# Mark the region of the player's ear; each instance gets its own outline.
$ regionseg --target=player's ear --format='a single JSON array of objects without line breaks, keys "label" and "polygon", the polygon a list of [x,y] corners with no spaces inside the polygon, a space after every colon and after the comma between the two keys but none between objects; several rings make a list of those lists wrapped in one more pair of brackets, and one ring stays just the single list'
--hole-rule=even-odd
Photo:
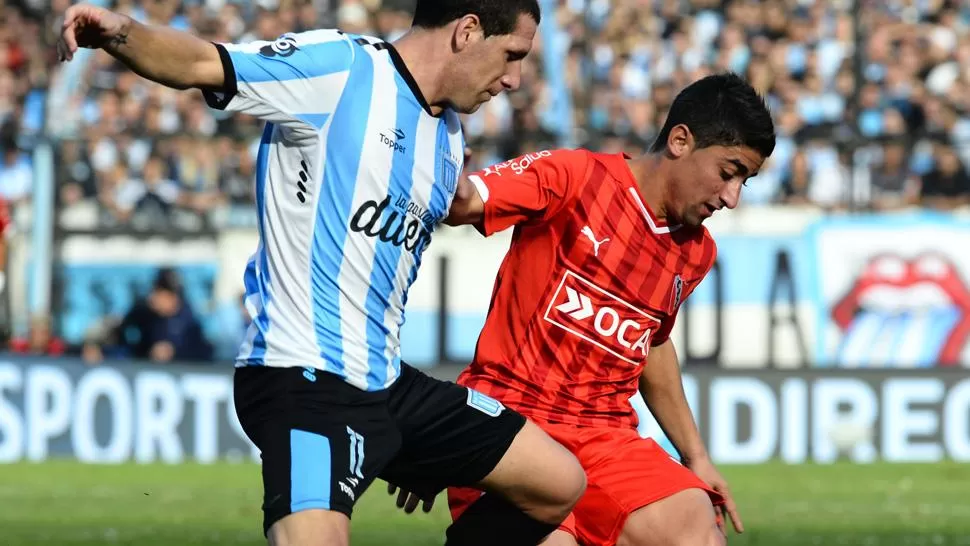
[{"label": "player's ear", "polygon": [[484,30],[477,15],[469,14],[458,19],[454,30],[453,41],[454,47],[456,52],[461,52],[477,41],[484,39]]},{"label": "player's ear", "polygon": [[667,152],[672,158],[677,159],[690,153],[694,145],[694,138],[689,128],[683,124],[678,124],[671,129],[667,140]]}]

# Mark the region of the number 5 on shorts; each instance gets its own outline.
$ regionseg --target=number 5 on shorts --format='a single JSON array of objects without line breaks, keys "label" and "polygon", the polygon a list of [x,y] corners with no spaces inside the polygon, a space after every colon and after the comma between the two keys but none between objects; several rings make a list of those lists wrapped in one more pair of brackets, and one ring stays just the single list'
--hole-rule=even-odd
[{"label": "number 5 on shorts", "polygon": [[492,398],[484,394],[472,389],[467,389],[468,393],[467,401],[467,405],[482,412],[487,415],[493,417],[498,417],[504,409],[504,405]]}]

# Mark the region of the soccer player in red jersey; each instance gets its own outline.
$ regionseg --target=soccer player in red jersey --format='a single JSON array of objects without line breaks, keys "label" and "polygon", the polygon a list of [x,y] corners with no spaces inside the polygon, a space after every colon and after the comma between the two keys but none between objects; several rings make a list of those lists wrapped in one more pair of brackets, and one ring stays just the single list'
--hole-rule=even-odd
[{"label": "soccer player in red jersey", "polygon": [[[485,236],[515,226],[511,245],[498,273],[489,312],[472,362],[457,382],[497,400],[496,412],[507,406],[525,414],[575,454],[587,472],[587,491],[564,524],[543,545],[712,545],[726,542],[721,514],[727,513],[739,533],[743,528],[726,483],[710,461],[683,393],[679,363],[670,335],[679,307],[712,267],[716,254],[715,242],[701,223],[720,208],[735,208],[746,180],[756,174],[775,146],[774,125],[764,101],[748,83],[733,74],[707,76],[684,89],[673,102],[665,124],[650,152],[636,159],[581,150],[563,150],[532,153],[470,175],[451,208],[449,224],[473,224]],[[682,457],[683,465],[671,458],[655,441],[638,436],[636,413],[628,400],[638,391]],[[480,491],[450,488],[449,501],[454,518],[483,496]]]}]

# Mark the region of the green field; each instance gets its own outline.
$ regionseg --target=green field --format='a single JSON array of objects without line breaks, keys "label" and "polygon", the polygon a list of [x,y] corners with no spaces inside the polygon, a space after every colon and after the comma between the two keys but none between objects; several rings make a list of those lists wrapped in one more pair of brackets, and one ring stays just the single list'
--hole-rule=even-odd
[{"label": "green field", "polygon": [[[261,545],[259,471],[255,465],[115,466],[88,466],[65,462],[0,465],[0,543],[6,546],[126,544],[135,545]],[[838,465],[798,466],[771,465],[721,468],[736,493],[747,532],[728,541],[733,545],[970,545],[970,465]],[[354,516],[352,544],[363,546],[428,546],[441,544],[448,518],[440,498],[434,514],[398,514],[390,497],[386,495],[383,482],[377,482],[363,498]]]}]

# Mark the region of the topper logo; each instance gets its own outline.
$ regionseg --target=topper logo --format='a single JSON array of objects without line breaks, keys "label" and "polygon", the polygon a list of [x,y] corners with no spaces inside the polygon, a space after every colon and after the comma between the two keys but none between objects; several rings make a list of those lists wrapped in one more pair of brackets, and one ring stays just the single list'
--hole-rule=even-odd
[{"label": "topper logo", "polygon": [[618,297],[570,271],[566,271],[550,302],[544,317],[546,321],[574,335],[599,347],[622,360],[635,365],[642,363],[648,355],[651,336],[660,326],[660,320],[639,309]]}]

